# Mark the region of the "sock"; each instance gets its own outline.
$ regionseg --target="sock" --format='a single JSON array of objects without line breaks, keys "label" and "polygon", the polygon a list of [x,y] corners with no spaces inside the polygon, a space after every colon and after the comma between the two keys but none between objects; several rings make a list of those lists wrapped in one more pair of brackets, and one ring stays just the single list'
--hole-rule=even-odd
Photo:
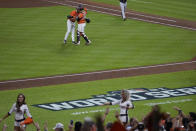
[{"label": "sock", "polygon": [[80,33],[77,29],[77,44],[80,40]]},{"label": "sock", "polygon": [[88,37],[84,34],[86,33],[82,32],[82,37],[86,40],[84,41],[89,42]]}]

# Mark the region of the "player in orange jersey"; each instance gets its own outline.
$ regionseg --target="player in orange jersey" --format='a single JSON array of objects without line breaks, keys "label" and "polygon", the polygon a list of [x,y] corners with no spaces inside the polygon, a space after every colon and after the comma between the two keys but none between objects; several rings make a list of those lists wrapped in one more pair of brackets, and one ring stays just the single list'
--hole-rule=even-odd
[{"label": "player in orange jersey", "polygon": [[81,44],[80,43],[80,36],[81,36],[85,39],[86,43],[86,45],[89,45],[91,42],[86,35],[84,31],[86,24],[86,18],[87,10],[85,7],[84,9],[82,5],[79,5],[78,8],[80,11],[77,18],[78,25],[77,36],[77,45]]}]

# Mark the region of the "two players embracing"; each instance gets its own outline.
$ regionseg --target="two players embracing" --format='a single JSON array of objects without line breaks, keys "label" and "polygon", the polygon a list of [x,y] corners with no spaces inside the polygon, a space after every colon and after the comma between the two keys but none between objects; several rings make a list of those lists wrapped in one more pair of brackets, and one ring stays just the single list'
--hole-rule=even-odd
[{"label": "two players embracing", "polygon": [[[89,45],[91,42],[86,35],[84,31],[86,24],[90,22],[90,19],[86,18],[87,11],[86,7],[85,9],[82,5],[80,5],[75,9],[77,10],[73,10],[70,14],[70,15],[67,16],[67,31],[64,38],[64,42],[65,44],[67,43],[67,39],[69,35],[70,32],[72,32],[72,43],[76,45],[79,45],[80,43],[80,37],[82,36],[86,42],[86,45]],[[76,20],[78,24],[77,35],[77,40],[75,43],[75,24]]]}]

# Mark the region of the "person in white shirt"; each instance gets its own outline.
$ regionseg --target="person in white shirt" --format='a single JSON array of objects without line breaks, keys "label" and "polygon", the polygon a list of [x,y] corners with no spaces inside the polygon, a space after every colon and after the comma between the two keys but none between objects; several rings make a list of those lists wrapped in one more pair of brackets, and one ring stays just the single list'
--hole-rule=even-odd
[{"label": "person in white shirt", "polygon": [[120,108],[120,113],[119,117],[120,121],[124,124],[124,126],[127,124],[129,119],[128,112],[129,109],[133,109],[134,107],[134,106],[131,101],[130,96],[130,94],[128,90],[122,90],[121,93],[121,99],[119,101],[111,102],[104,103],[104,105],[114,105],[119,104]]},{"label": "person in white shirt", "polygon": [[0,123],[5,119],[11,115],[13,111],[14,112],[15,112],[14,130],[15,131],[25,131],[26,126],[24,125],[20,126],[22,125],[19,124],[25,120],[24,114],[25,114],[29,117],[32,118],[31,114],[30,114],[29,110],[25,101],[25,96],[23,94],[19,94],[17,98],[16,104],[15,102],[12,107],[8,113],[1,119],[0,118]]}]

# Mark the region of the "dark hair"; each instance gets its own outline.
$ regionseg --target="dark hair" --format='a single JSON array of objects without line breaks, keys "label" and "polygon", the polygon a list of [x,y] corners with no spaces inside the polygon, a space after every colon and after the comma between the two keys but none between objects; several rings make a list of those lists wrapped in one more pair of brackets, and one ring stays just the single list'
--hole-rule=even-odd
[{"label": "dark hair", "polygon": [[[24,94],[20,93],[19,95],[18,93],[16,104],[17,112],[20,112],[21,111],[20,108],[23,104],[26,104],[25,99],[25,98]],[[18,101],[18,99],[21,95],[23,97],[23,101],[21,102]]]},{"label": "dark hair", "polygon": [[61,128],[58,130],[62,131],[65,129]]},{"label": "dark hair", "polygon": [[158,105],[154,105],[156,106],[153,106],[152,111],[145,117],[144,122],[145,127],[149,128],[147,129],[149,130],[158,131],[159,129],[159,121],[161,120],[162,114],[160,111],[160,107]]},{"label": "dark hair", "polygon": [[166,120],[165,127],[166,131],[170,131],[171,127],[172,129],[173,124],[171,120],[167,121],[169,120]]},{"label": "dark hair", "polygon": [[194,122],[194,129],[196,129],[196,122]]},{"label": "dark hair", "polygon": [[183,118],[182,121],[183,125],[185,128],[186,130],[188,128],[188,124],[189,122],[188,118]]},{"label": "dark hair", "polygon": [[82,125],[83,124],[79,121],[77,121],[76,123],[75,121],[75,126],[74,131],[81,131]]},{"label": "dark hair", "polygon": [[113,124],[112,122],[108,122],[106,125],[107,130],[108,129],[111,129]]},{"label": "dark hair", "polygon": [[194,122],[196,119],[196,113],[194,112],[189,112],[190,117],[193,119]]}]

